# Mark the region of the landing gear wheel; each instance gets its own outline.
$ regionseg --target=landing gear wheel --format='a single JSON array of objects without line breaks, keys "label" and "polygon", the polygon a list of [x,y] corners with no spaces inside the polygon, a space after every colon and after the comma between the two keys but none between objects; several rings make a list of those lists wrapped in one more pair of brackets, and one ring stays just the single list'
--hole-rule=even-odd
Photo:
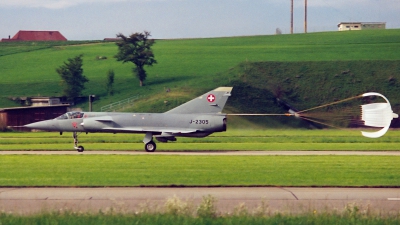
[{"label": "landing gear wheel", "polygon": [[80,145],[79,147],[78,144],[78,136],[77,132],[73,132],[74,143],[74,147],[78,152],[82,152],[84,151],[84,147]]},{"label": "landing gear wheel", "polygon": [[77,151],[79,152],[83,152],[84,151],[84,147],[83,146],[79,146],[78,148],[77,146]]},{"label": "landing gear wheel", "polygon": [[154,152],[156,150],[156,146],[155,142],[151,141],[145,144],[145,150],[148,152]]}]

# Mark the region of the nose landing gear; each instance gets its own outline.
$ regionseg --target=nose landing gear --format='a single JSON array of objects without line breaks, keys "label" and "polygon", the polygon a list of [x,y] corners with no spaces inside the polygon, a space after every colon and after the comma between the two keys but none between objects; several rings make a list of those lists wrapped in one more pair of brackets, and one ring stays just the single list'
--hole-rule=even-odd
[{"label": "nose landing gear", "polygon": [[78,136],[77,132],[73,132],[74,143],[74,147],[78,152],[82,152],[84,151],[84,147],[80,145],[79,147],[78,144]]}]

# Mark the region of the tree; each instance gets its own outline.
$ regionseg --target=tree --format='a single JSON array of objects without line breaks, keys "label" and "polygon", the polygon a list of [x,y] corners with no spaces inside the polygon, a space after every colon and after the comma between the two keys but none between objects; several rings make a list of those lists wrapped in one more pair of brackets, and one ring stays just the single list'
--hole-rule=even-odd
[{"label": "tree", "polygon": [[109,95],[113,95],[114,93],[113,86],[115,73],[114,72],[112,69],[110,69],[107,74],[107,79],[106,86],[107,92]]},{"label": "tree", "polygon": [[127,37],[120,33],[116,35],[123,40],[116,43],[119,51],[115,58],[117,58],[117,61],[121,61],[124,63],[128,62],[132,62],[136,67],[132,71],[138,78],[140,82],[140,86],[143,86],[143,83],[147,75],[144,69],[144,65],[151,66],[158,62],[154,59],[154,55],[151,48],[155,41],[148,38],[151,36],[149,32],[145,31],[142,33],[136,33],[132,34],[128,37]]},{"label": "tree", "polygon": [[64,87],[64,91],[63,89],[64,94],[68,99],[69,100],[74,100],[75,98],[80,96],[82,91],[85,89],[84,84],[85,83],[89,81],[83,74],[83,68],[82,70],[83,61],[82,59],[83,55],[79,55],[74,58],[69,58],[68,61],[63,63],[65,64],[56,69],[56,71],[60,76],[62,80],[62,84]]}]

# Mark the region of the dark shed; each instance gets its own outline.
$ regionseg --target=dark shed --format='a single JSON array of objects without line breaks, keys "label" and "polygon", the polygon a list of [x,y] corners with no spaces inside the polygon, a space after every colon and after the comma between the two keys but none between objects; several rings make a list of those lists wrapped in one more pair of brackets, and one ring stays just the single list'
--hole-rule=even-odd
[{"label": "dark shed", "polygon": [[56,105],[52,106],[46,106],[28,107],[24,107],[6,108],[0,109],[0,130],[4,130],[6,128],[12,128],[13,130],[26,131],[30,131],[30,129],[23,128],[22,126],[31,123],[55,118],[67,112],[69,105]]}]

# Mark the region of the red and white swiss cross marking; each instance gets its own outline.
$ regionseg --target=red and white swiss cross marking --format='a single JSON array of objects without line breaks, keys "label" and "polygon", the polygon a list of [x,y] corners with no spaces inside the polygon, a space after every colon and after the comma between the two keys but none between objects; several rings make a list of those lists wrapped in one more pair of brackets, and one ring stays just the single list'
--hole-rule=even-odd
[{"label": "red and white swiss cross marking", "polygon": [[210,93],[207,97],[208,102],[214,102],[215,100],[215,95],[211,94]]}]

